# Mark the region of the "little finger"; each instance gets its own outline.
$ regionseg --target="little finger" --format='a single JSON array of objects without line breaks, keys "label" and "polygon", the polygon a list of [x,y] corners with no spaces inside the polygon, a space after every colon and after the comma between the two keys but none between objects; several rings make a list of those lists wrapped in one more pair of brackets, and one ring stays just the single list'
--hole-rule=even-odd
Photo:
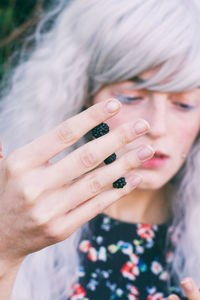
[{"label": "little finger", "polygon": [[49,234],[52,238],[58,242],[63,240],[70,236],[70,235],[85,223],[104,211],[105,209],[119,199],[127,194],[128,194],[140,184],[143,178],[139,175],[134,174],[126,177],[127,184],[121,189],[116,189],[112,188],[105,191],[95,197],[90,199],[66,214],[57,218],[57,219],[51,221],[49,228],[50,234]]},{"label": "little finger", "polygon": [[[110,187],[112,183],[132,170],[138,168],[141,164],[143,162],[152,157],[154,153],[154,151],[152,147],[148,145],[144,145],[135,150],[127,153],[123,156],[110,165],[106,166],[96,169],[78,180],[66,189],[66,199],[69,199],[68,205],[70,206],[67,208],[71,210],[85,201],[96,196],[104,190]],[[70,195],[74,195],[75,196],[70,199]]]},{"label": "little finger", "polygon": [[37,199],[37,204],[34,208],[34,214],[41,216],[41,223],[53,218],[59,215],[62,215],[70,210],[72,210],[77,206],[91,198],[94,197],[107,188],[120,177],[132,170],[140,166],[142,162],[152,157],[154,152],[151,146],[147,145],[144,145],[136,150],[128,152],[122,157],[117,160],[112,164],[97,169],[91,172],[70,185],[67,185],[60,189],[45,195],[41,195],[41,199]]}]

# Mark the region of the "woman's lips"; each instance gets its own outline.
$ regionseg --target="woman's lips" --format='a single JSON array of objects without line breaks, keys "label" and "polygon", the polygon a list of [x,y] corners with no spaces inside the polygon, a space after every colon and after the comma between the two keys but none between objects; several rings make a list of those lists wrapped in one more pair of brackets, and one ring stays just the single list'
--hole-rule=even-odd
[{"label": "woman's lips", "polygon": [[169,158],[169,156],[165,154],[160,151],[156,151],[154,155],[154,157],[147,161],[142,164],[141,166],[147,168],[156,168],[163,167],[166,163]]}]

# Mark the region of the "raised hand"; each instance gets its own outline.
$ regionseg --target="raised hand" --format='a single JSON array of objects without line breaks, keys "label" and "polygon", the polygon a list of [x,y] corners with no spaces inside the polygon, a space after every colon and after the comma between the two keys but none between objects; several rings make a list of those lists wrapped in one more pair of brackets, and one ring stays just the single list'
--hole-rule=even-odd
[{"label": "raised hand", "polygon": [[144,145],[126,154],[109,165],[97,168],[107,157],[126,144],[134,140],[139,136],[147,132],[149,127],[146,121],[142,120],[124,124],[115,130],[78,148],[59,161],[53,164],[49,162],[50,159],[73,144],[91,129],[112,116],[120,110],[120,103],[116,100],[109,100],[95,105],[62,123],[51,131],[8,155],[0,160],[0,240],[0,261],[11,262],[23,258],[28,254],[65,239],[86,222],[103,211],[116,200],[128,193],[141,182],[141,176],[126,176],[127,184],[123,189],[113,189],[112,183],[123,175],[138,167],[144,161],[153,156],[153,148]]}]

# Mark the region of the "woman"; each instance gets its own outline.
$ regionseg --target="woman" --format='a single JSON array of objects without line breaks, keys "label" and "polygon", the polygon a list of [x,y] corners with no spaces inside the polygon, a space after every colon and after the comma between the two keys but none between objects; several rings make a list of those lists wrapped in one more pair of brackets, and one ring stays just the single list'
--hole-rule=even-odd
[{"label": "woman", "polygon": [[[190,300],[200,299],[198,288],[200,286],[198,232],[199,217],[198,186],[199,171],[200,107],[199,95],[200,69],[200,39],[196,33],[199,29],[199,5],[194,1],[132,1],[74,0],[66,7],[64,1],[60,0],[39,25],[36,34],[36,48],[27,60],[17,68],[12,79],[12,86],[1,102],[1,135],[4,156],[1,160],[1,244],[0,248],[1,266],[1,278],[0,291],[6,300],[12,295],[12,299],[115,299],[164,299],[169,296],[173,299],[180,299],[171,293],[182,295],[182,290]],[[92,138],[91,133],[75,144],[86,133],[106,120],[112,132],[88,143]],[[126,177],[126,185],[122,188],[113,188],[112,183],[122,177]],[[102,162],[115,151],[118,160],[107,166]],[[44,33],[50,20],[58,14],[57,19],[48,32]],[[111,228],[114,228],[117,244],[113,244]],[[113,256],[118,250],[129,259],[124,262],[124,256]],[[148,254],[143,262],[146,249]],[[116,269],[115,262],[120,262]],[[113,103],[110,98],[116,98]],[[99,242],[99,249],[95,248]],[[108,239],[106,243],[106,230]]]}]

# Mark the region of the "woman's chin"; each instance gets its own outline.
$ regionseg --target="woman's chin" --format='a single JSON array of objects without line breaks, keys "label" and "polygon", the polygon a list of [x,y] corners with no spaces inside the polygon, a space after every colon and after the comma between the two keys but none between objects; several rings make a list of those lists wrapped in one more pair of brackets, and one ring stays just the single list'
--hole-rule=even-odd
[{"label": "woman's chin", "polygon": [[142,173],[144,172],[137,172],[137,174],[141,175],[143,177],[143,181],[140,184],[137,189],[141,190],[157,190],[162,188],[168,182],[169,182],[171,177],[162,177],[161,174],[157,174],[157,176],[152,174],[147,174],[149,175]]},{"label": "woman's chin", "polygon": [[137,188],[137,190],[158,190],[164,186],[162,185],[161,185],[153,183],[145,182],[143,181]]}]

